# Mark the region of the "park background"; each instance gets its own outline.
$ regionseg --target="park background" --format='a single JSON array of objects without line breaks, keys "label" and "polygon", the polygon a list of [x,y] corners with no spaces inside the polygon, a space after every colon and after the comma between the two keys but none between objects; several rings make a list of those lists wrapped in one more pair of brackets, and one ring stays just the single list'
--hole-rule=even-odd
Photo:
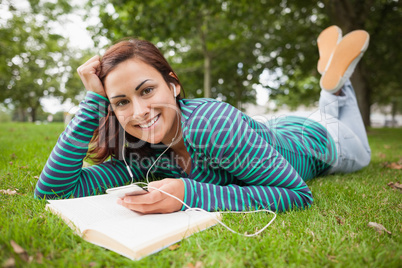
[{"label": "park background", "polygon": [[[240,0],[236,1],[120,0],[107,1],[103,0],[0,0],[0,267],[121,267],[285,267],[402,267],[402,206],[401,202],[402,128],[389,128],[402,125],[401,54],[400,44],[402,40],[401,7],[399,0],[339,0],[307,1]],[[318,57],[316,38],[323,29],[334,24],[339,25],[345,34],[356,29],[366,29],[371,35],[370,45],[352,77],[372,151],[372,160],[369,166],[358,172],[321,177],[307,182],[314,195],[314,205],[306,210],[281,213],[267,231],[252,239],[229,233],[220,225],[186,239],[173,247],[134,263],[114,253],[85,242],[58,218],[44,210],[46,202],[33,199],[33,192],[40,173],[58,137],[65,127],[64,121],[74,114],[74,108],[83,98],[85,91],[75,69],[94,54],[102,55],[106,47],[127,36],[134,36],[152,41],[163,51],[182,81],[187,97],[212,97],[228,102],[254,116],[261,115],[269,117],[292,109],[301,110],[315,109],[319,94],[319,75],[316,69]],[[252,233],[272,219],[265,214],[224,216],[225,223],[240,232]],[[386,228],[371,228],[373,222]]]},{"label": "park background", "polygon": [[176,0],[126,1],[118,0],[114,1],[18,0],[2,0],[0,6],[0,121],[62,121],[67,112],[74,114],[74,107],[82,99],[85,91],[76,72],[76,68],[94,54],[102,55],[106,47],[127,36],[137,37],[151,41],[161,49],[182,81],[187,97],[209,97],[228,102],[252,116],[259,114],[267,115],[297,109],[309,110],[316,106],[319,94],[319,75],[316,69],[318,57],[316,38],[323,29],[334,24],[339,25],[345,34],[356,29],[365,29],[371,36],[369,49],[355,71],[352,79],[361,112],[366,126],[402,126],[402,94],[400,73],[402,61],[400,46],[402,42],[401,9],[399,0],[379,0],[361,1],[357,0],[295,1],[278,0],[244,1],[180,1]]}]

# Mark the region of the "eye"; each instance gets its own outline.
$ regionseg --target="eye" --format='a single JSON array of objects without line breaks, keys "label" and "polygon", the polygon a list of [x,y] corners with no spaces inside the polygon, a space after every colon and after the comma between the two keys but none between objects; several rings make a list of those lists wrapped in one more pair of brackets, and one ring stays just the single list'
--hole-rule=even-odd
[{"label": "eye", "polygon": [[129,101],[127,100],[122,100],[118,101],[115,105],[117,107],[121,107],[129,103]]},{"label": "eye", "polygon": [[141,95],[146,95],[150,94],[153,90],[153,88],[151,87],[147,87],[149,88],[144,88],[141,93]]}]

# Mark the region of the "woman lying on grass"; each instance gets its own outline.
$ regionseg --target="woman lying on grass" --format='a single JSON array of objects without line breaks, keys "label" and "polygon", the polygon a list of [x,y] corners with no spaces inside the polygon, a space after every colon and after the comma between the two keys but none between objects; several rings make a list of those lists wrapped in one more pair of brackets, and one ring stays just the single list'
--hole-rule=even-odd
[{"label": "woman lying on grass", "polygon": [[[258,122],[226,103],[211,99],[182,99],[183,89],[179,79],[158,49],[149,42],[134,39],[120,42],[108,49],[101,59],[96,55],[77,69],[87,92],[79,111],[61,135],[44,168],[36,186],[35,196],[42,198],[58,198],[79,197],[103,193],[107,188],[124,185],[131,181],[129,168],[136,181],[144,181],[148,171],[153,178],[164,178],[149,184],[177,197],[189,206],[202,208],[209,211],[220,210],[248,210],[252,208],[264,208],[276,211],[284,211],[294,208],[305,208],[311,205],[313,197],[305,182],[320,175],[338,172],[352,172],[360,169],[370,163],[370,151],[363,123],[357,105],[353,89],[348,79],[368,45],[369,35],[364,31],[354,31],[342,38],[340,29],[333,25],[322,32],[318,40],[320,56],[318,67],[321,74],[320,119],[292,116],[285,117],[265,123]],[[130,209],[144,213],[166,213],[186,209],[179,201],[159,191],[150,189],[149,193],[137,196],[126,196],[120,200],[120,204]],[[83,161],[86,156],[97,164],[83,169]]]}]

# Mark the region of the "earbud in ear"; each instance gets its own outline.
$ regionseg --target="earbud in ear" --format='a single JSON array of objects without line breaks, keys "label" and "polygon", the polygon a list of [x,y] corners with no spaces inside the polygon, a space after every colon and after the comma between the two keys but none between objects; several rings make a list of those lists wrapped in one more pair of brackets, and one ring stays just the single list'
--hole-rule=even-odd
[{"label": "earbud in ear", "polygon": [[177,95],[176,91],[176,87],[174,83],[169,83],[172,85],[174,93],[174,94],[175,99]]}]

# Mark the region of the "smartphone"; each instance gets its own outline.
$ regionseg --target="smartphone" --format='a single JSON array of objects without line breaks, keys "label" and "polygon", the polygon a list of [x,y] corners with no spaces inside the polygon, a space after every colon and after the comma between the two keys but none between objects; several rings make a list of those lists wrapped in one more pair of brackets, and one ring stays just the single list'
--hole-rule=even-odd
[{"label": "smartphone", "polygon": [[135,184],[131,184],[129,185],[111,188],[107,189],[106,192],[107,194],[111,194],[121,198],[127,195],[133,196],[138,195],[140,195],[148,193],[148,190],[145,188]]}]

